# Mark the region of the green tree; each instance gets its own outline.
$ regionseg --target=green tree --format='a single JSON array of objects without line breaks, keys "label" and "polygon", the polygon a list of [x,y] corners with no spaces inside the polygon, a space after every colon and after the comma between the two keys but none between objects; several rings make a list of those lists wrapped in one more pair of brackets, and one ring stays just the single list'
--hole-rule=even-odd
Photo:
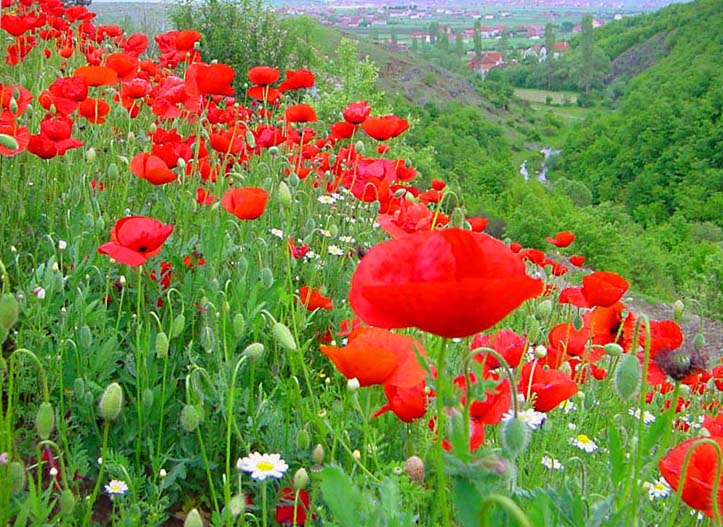
[{"label": "green tree", "polygon": [[498,45],[499,52],[501,53],[503,60],[507,60],[509,51],[509,39],[507,31],[502,31],[502,34],[499,40]]},{"label": "green tree", "polygon": [[479,19],[476,19],[474,26],[474,50],[476,58],[481,56],[481,24]]},{"label": "green tree", "polygon": [[587,95],[590,91],[592,82],[593,70],[593,31],[592,16],[588,15],[582,19],[581,56],[581,63],[582,61],[580,80],[581,87]]},{"label": "green tree", "polygon": [[457,31],[454,33],[455,37],[455,53],[459,56],[464,56],[465,52],[462,31]]},{"label": "green tree", "polygon": [[549,90],[552,86],[553,66],[553,59],[555,38],[554,29],[551,23],[547,23],[545,27],[544,35],[546,56],[545,64],[546,82],[546,86]]}]

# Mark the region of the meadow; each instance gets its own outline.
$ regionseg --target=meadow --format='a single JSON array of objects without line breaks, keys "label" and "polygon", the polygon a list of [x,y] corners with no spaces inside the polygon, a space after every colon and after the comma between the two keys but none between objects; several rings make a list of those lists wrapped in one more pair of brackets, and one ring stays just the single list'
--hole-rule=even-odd
[{"label": "meadow", "polygon": [[[627,277],[585,267],[585,255],[575,254],[575,233],[550,231],[546,252],[487,235],[487,218],[468,215],[462,199],[433,174],[426,185],[404,153],[409,120],[362,101],[314,94],[326,84],[305,68],[280,72],[270,63],[239,71],[198,53],[199,32],[182,29],[151,36],[96,22],[88,10],[46,1],[11,3],[1,18],[4,55],[0,97],[0,525],[319,526],[670,526],[721,525],[723,420],[719,414],[723,374],[717,351],[705,340],[703,322],[689,330],[695,302],[671,304],[667,318],[652,319],[631,305]],[[238,77],[246,80],[241,93],[231,86]]]}]

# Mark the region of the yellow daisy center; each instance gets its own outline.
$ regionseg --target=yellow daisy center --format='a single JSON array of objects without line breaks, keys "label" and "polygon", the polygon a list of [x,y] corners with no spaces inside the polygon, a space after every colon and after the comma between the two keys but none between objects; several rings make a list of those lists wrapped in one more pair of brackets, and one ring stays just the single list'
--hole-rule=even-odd
[{"label": "yellow daisy center", "polygon": [[589,443],[590,441],[589,437],[584,434],[581,434],[577,436],[577,438],[578,442],[583,443]]},{"label": "yellow daisy center", "polygon": [[274,469],[274,465],[271,463],[267,461],[263,461],[258,463],[257,468],[262,471],[271,471]]}]

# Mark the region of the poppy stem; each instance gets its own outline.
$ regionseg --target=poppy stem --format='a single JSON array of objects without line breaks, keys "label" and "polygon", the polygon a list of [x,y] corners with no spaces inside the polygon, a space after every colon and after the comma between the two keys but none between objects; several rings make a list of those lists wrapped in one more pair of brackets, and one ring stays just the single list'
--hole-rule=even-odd
[{"label": "poppy stem", "polygon": [[445,376],[445,363],[447,342],[447,338],[441,338],[436,363],[437,371],[436,394],[436,412],[437,416],[436,431],[436,441],[435,458],[437,474],[437,497],[435,501],[435,512],[433,516],[435,520],[441,517],[441,525],[444,527],[450,527],[449,509],[447,501],[446,476],[444,469],[443,453],[444,449],[443,445],[445,428],[446,415],[444,403],[444,395],[446,379]]}]

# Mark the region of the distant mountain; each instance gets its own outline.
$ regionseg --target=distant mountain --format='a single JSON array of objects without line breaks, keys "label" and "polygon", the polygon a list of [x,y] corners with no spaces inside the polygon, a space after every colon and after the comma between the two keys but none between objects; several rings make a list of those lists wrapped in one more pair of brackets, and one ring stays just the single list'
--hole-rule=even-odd
[{"label": "distant mountain", "polygon": [[565,177],[583,182],[590,188],[596,202],[610,201],[623,203],[636,220],[645,224],[654,224],[667,220],[676,213],[691,221],[710,222],[723,227],[723,65],[723,0],[699,0],[693,3],[673,5],[653,14],[619,21],[594,31],[595,41],[613,61],[619,95],[614,102],[615,111],[588,119],[570,138],[562,156],[562,166]]}]

